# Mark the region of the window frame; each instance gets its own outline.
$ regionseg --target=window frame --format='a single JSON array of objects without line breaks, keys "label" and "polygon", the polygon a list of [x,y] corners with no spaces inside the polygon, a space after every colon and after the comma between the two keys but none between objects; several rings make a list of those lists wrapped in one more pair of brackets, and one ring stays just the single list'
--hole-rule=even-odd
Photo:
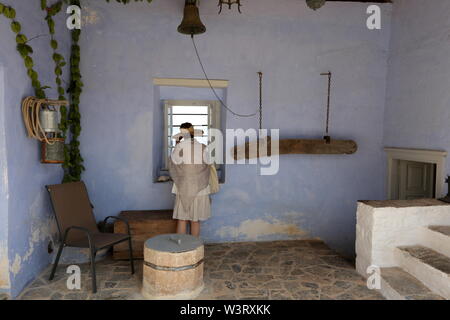
[{"label": "window frame", "polygon": [[163,100],[164,116],[164,131],[163,135],[164,143],[164,154],[163,158],[164,168],[163,170],[168,170],[168,162],[169,156],[168,152],[169,146],[169,138],[168,134],[169,128],[169,109],[174,106],[185,106],[189,107],[196,106],[208,106],[209,110],[208,115],[208,128],[221,129],[221,117],[220,102],[216,100]]}]

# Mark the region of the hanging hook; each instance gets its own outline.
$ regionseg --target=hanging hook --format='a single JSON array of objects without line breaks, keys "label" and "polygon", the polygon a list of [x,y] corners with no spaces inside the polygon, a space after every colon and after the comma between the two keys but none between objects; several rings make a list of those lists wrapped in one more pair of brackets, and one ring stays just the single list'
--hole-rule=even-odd
[{"label": "hanging hook", "polygon": [[329,126],[330,110],[330,106],[331,86],[331,81],[332,75],[331,71],[326,72],[328,73],[321,73],[320,75],[324,76],[328,76],[328,87],[327,106],[326,125],[325,134],[324,138],[327,144],[330,144],[331,142],[331,138],[329,134]]},{"label": "hanging hook", "polygon": [[262,129],[262,114],[263,110],[262,93],[262,86],[263,74],[260,70],[260,72],[258,72],[259,80],[259,92],[260,96],[259,107],[259,125],[261,131]]}]

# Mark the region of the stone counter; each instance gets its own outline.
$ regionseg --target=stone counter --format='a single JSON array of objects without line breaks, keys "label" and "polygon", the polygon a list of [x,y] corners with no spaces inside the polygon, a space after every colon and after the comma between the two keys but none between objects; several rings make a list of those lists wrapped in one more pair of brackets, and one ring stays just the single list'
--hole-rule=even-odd
[{"label": "stone counter", "polygon": [[440,206],[450,206],[450,204],[436,199],[418,199],[414,200],[386,200],[382,201],[376,200],[362,200],[358,203],[362,203],[374,208],[402,208],[417,207]]},{"label": "stone counter", "polygon": [[366,271],[368,266],[374,265],[380,267],[393,267],[397,265],[394,256],[394,249],[399,246],[404,246],[424,244],[426,241],[426,231],[429,226],[440,225],[450,225],[450,204],[433,199],[422,199],[418,200],[359,201],[357,208],[356,243],[356,268],[361,275],[367,276]]}]

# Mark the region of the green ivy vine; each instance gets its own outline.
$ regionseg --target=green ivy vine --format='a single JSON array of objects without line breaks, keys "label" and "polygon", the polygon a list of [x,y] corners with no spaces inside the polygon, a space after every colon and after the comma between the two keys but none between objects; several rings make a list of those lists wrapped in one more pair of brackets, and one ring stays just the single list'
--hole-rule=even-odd
[{"label": "green ivy vine", "polygon": [[16,19],[16,13],[15,9],[11,7],[4,4],[0,3],[0,15],[2,15],[11,21],[11,28],[12,32],[16,34],[16,48],[22,58],[33,88],[35,92],[36,97],[41,98],[41,99],[46,98],[45,89],[49,87],[43,87],[40,82],[38,74],[34,68],[34,61],[32,57],[33,51],[32,47],[28,43],[28,39],[22,32],[21,34],[22,29],[21,25]]},{"label": "green ivy vine", "polygon": [[[79,146],[80,146],[79,137],[81,133],[81,116],[79,111],[80,97],[82,93],[83,83],[81,80],[80,62],[81,58],[79,42],[81,30],[75,29],[71,31],[72,45],[71,45],[70,68],[70,84],[67,91],[71,97],[71,102],[69,114],[69,124],[71,136],[71,140],[66,151],[64,168],[66,173],[63,182],[81,181],[82,172],[86,169],[83,165],[84,160],[80,153]],[[69,4],[74,5],[81,6],[80,1],[78,0],[71,0]]]},{"label": "green ivy vine", "polygon": [[[70,96],[70,105],[69,112],[65,106],[61,106],[61,120],[60,127],[62,138],[67,138],[67,131],[70,130],[71,137],[69,144],[65,144],[65,161],[63,165],[64,173],[63,183],[70,182],[80,181],[83,171],[85,171],[84,162],[79,149],[80,145],[79,139],[81,132],[81,117],[79,109],[80,99],[83,89],[83,83],[80,69],[81,55],[81,50],[79,44],[81,30],[75,29],[71,31],[70,77],[70,82],[67,92]],[[34,53],[32,47],[28,44],[30,40],[21,32],[22,26],[16,19],[16,13],[15,9],[0,2],[0,14],[11,20],[11,29],[16,35],[17,50],[23,59],[25,67],[35,92],[36,97],[42,99],[46,98],[45,90],[51,87],[41,85],[38,74],[34,68],[34,62],[31,56]],[[61,0],[57,1],[51,6],[47,6],[47,0],[41,0],[41,9],[46,12],[46,20],[50,36],[50,45],[53,51],[52,57],[55,65],[54,69],[56,86],[60,100],[66,100],[65,91],[62,78],[63,68],[67,64],[64,58],[58,51],[58,43],[55,37],[55,24],[54,17],[61,12],[64,3],[81,7],[80,0]],[[132,0],[116,0],[116,2],[124,4],[130,3]],[[152,0],[134,0],[136,2],[141,2],[146,1],[151,4]],[[109,3],[111,0],[105,0]]]},{"label": "green ivy vine", "polygon": [[[55,22],[53,18],[55,16],[61,11],[62,7],[62,0],[56,3],[50,7],[47,7],[46,1],[42,0],[41,3],[41,9],[47,12],[45,19],[47,23],[50,36],[50,45],[53,51],[52,57],[55,65],[54,74],[55,72],[55,79],[57,90],[59,96],[58,99],[61,100],[67,100],[65,96],[65,90],[63,86],[63,82],[61,78],[63,72],[62,69],[66,64],[64,57],[57,51],[58,47],[58,43],[55,37]],[[63,136],[65,139],[68,126],[67,115],[67,107],[61,105],[60,109],[61,115],[61,122],[59,126]]]},{"label": "green ivy vine", "polygon": [[[63,67],[66,66],[66,62],[64,58],[57,50],[59,45],[55,37],[55,24],[54,17],[61,12],[63,1],[58,1],[51,6],[47,6],[47,0],[41,0],[41,9],[46,12],[45,20],[46,20],[50,36],[50,46],[53,51],[52,58],[55,65],[54,69],[56,86],[60,101],[61,100],[67,100],[65,95],[66,91],[63,86],[62,73],[63,75]],[[82,166],[82,161],[77,163],[81,170],[76,170],[80,173],[74,175],[74,167],[71,155],[72,144],[64,144],[64,162],[62,166],[64,171],[63,182],[72,182],[81,180],[81,174],[84,169]],[[62,136],[65,140],[67,137],[67,132],[72,123],[66,106],[61,106],[60,108],[61,120],[59,127]]]}]

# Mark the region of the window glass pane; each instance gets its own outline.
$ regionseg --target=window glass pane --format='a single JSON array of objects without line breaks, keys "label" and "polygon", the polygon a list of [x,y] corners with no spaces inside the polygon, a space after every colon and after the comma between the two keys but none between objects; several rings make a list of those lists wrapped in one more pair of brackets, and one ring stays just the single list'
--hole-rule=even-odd
[{"label": "window glass pane", "polygon": [[167,146],[166,153],[169,157],[171,155],[176,145],[176,141],[172,139],[172,136],[180,133],[180,125],[185,122],[189,122],[192,123],[195,129],[203,131],[203,136],[195,138],[200,142],[207,145],[209,141],[210,127],[210,112],[214,111],[208,106],[201,105],[197,106],[185,106],[180,105],[176,106],[168,106],[166,141],[167,141]]},{"label": "window glass pane", "polygon": [[208,116],[206,115],[174,115],[172,116],[173,120],[173,124],[174,126],[178,126],[182,124],[182,123],[189,122],[193,124],[195,126],[208,125]]},{"label": "window glass pane", "polygon": [[180,127],[172,127],[172,136],[177,134],[180,133]]},{"label": "window glass pane", "polygon": [[172,106],[171,111],[174,114],[208,114],[208,106]]},{"label": "window glass pane", "polygon": [[208,137],[197,137],[196,140],[201,143],[207,145],[208,143]]},{"label": "window glass pane", "polygon": [[168,140],[168,146],[169,148],[173,148],[175,145],[176,141],[174,139],[170,138]]}]

